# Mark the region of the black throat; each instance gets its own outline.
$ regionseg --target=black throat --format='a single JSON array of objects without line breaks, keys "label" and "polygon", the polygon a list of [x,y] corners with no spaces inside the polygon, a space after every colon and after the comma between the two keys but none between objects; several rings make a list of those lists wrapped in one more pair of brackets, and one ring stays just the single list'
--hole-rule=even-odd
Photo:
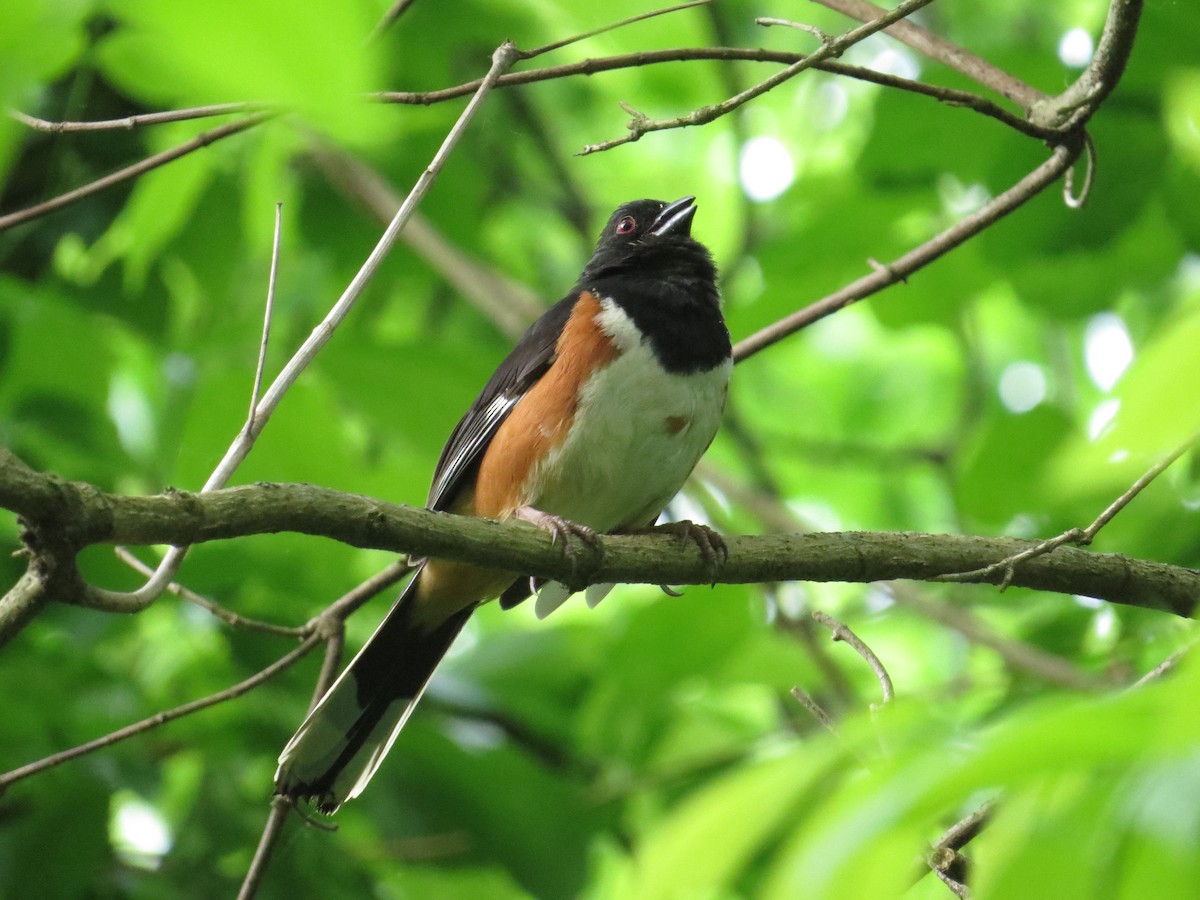
[{"label": "black throat", "polygon": [[650,343],[656,357],[666,370],[678,374],[706,371],[724,363],[731,354],[730,336],[721,313],[715,266],[706,248],[689,238],[642,245],[625,259],[586,269],[579,285],[604,298],[610,298],[622,308]]}]

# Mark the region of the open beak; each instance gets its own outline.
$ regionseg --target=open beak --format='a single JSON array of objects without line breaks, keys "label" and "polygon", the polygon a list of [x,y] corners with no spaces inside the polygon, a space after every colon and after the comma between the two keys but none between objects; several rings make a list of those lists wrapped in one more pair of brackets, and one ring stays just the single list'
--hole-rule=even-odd
[{"label": "open beak", "polygon": [[695,196],[688,196],[667,205],[655,220],[648,233],[658,237],[674,235],[690,236],[691,223],[696,211],[694,204]]}]

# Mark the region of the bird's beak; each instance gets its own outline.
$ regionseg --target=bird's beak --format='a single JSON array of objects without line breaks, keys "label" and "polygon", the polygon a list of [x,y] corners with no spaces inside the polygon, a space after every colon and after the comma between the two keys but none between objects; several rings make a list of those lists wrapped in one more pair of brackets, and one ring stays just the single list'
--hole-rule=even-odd
[{"label": "bird's beak", "polygon": [[667,205],[654,221],[649,231],[652,235],[659,237],[674,235],[690,236],[691,223],[696,211],[694,204],[695,196],[688,196]]}]

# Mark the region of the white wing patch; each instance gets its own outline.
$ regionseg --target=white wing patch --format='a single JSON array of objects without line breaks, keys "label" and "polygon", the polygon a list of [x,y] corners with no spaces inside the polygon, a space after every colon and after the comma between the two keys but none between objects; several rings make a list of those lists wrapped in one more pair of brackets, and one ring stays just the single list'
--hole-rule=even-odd
[{"label": "white wing patch", "polygon": [[454,483],[465,468],[472,462],[503,420],[521,398],[500,394],[493,399],[477,416],[469,433],[464,436],[452,456],[446,459],[436,482],[431,488],[429,496],[429,507],[436,508],[450,486]]}]

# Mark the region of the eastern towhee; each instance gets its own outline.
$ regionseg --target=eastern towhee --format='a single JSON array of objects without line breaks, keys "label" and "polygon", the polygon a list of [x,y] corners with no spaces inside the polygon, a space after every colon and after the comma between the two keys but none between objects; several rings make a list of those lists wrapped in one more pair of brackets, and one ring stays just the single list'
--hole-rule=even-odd
[{"label": "eastern towhee", "polygon": [[[528,329],[454,429],[438,461],[427,506],[463,515],[531,521],[565,541],[594,539],[596,533],[637,531],[653,524],[713,440],[724,410],[732,364],[730,338],[720,310],[715,266],[707,249],[691,237],[693,196],[669,203],[646,199],[627,203],[614,211],[574,289]],[[507,609],[537,590],[536,614],[542,618],[571,593],[556,583],[540,585],[519,574],[431,558],[423,561],[380,626],[282,750],[276,775],[276,792],[293,799],[312,799],[321,811],[330,812],[365,789],[419,699],[430,676],[477,605],[496,596]],[[705,548],[711,533],[683,528]],[[588,602],[594,606],[604,592],[589,587]]]}]

